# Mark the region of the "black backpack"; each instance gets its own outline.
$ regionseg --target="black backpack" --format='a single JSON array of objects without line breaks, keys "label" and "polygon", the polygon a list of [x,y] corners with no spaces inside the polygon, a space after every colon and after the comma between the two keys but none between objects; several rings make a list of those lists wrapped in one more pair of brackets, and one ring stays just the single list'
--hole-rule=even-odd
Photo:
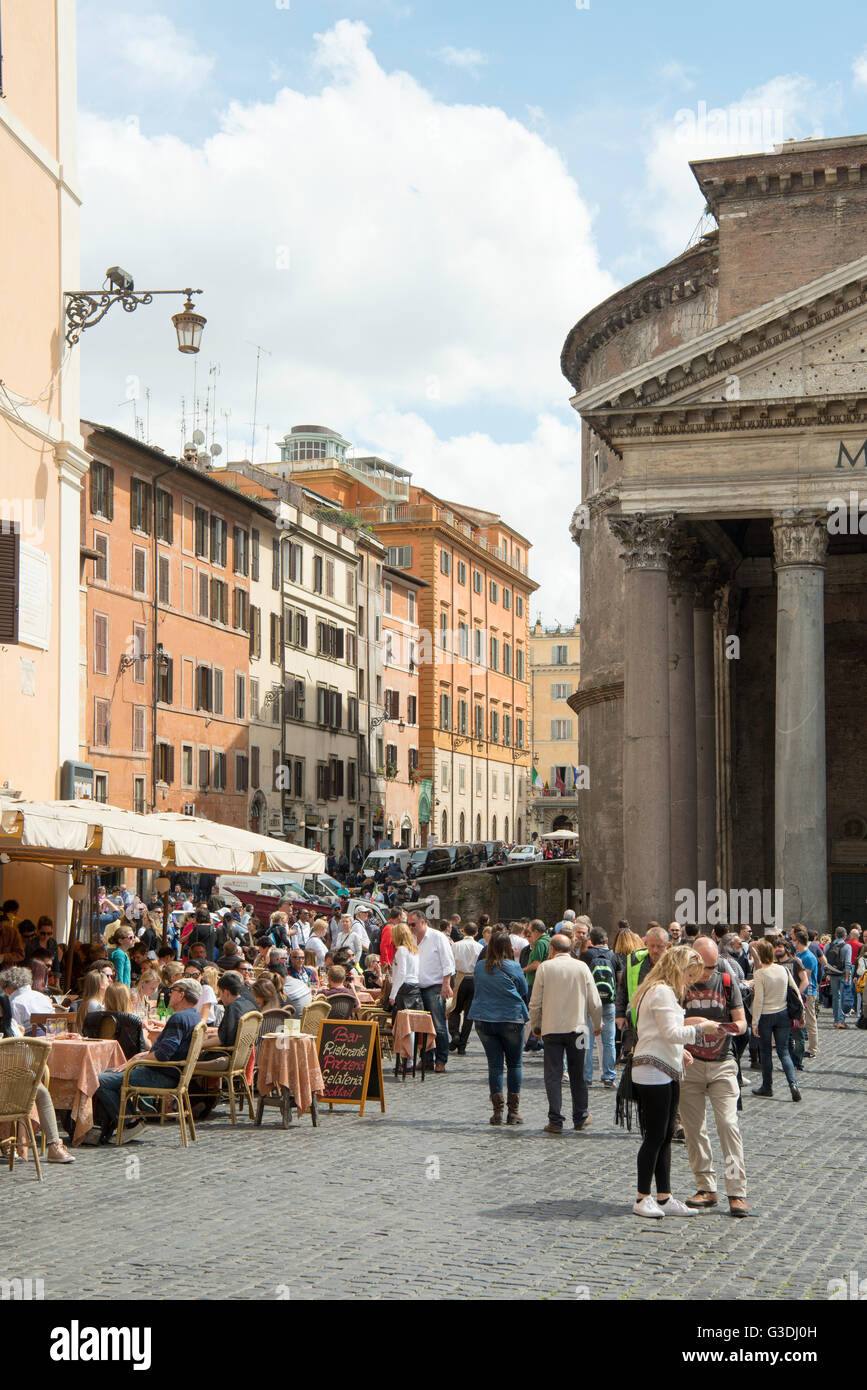
[{"label": "black backpack", "polygon": [[843,975],[845,972],[843,957],[843,946],[847,943],[842,939],[836,939],[828,948],[826,955],[826,968],[830,974],[836,976]]}]

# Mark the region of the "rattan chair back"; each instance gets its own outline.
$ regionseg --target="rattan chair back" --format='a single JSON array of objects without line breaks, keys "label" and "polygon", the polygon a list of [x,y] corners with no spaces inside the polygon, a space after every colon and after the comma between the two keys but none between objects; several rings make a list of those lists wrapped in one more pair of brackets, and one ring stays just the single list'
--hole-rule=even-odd
[{"label": "rattan chair back", "polygon": [[0,1123],[29,1117],[51,1050],[52,1043],[46,1039],[25,1037],[0,1039]]},{"label": "rattan chair back", "polygon": [[318,1037],[320,1022],[331,1014],[331,1004],[326,1000],[315,1000],[306,1007],[303,1012],[299,1029],[303,1033]]}]

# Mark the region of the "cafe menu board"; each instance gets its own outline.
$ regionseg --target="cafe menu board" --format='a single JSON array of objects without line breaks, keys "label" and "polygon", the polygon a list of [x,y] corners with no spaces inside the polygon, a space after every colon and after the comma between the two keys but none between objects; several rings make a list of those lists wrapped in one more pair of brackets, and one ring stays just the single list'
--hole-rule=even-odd
[{"label": "cafe menu board", "polygon": [[323,1019],[321,1023],[317,1044],[317,1053],[323,1080],[323,1088],[317,1099],[333,1104],[358,1105],[362,1116],[367,1099],[379,1099],[383,1113],[385,1109],[383,1077],[378,1024],[374,1021],[336,1020]]}]

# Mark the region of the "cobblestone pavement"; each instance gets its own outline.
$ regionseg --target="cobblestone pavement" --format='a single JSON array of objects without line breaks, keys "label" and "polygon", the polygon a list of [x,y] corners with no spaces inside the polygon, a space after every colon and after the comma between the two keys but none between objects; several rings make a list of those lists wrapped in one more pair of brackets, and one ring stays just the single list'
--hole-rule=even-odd
[{"label": "cobblestone pavement", "polygon": [[[818,1058],[802,1078],[803,1104],[794,1107],[775,1063],[775,1097],[764,1101],[749,1094],[758,1074],[747,1070],[742,1122],[753,1219],[735,1222],[726,1205],[688,1221],[643,1222],[632,1216],[637,1138],[615,1128],[613,1095],[596,1084],[590,1092],[593,1124],[587,1132],[548,1136],[540,1054],[525,1059],[521,1127],[491,1128],[483,1053],[475,1036],[465,1058],[453,1058],[445,1076],[401,1083],[386,1077],[387,1113],[324,1109],[318,1130],[306,1118],[283,1131],[276,1111],[267,1111],[262,1130],[243,1118],[233,1132],[223,1109],[199,1128],[199,1142],[184,1152],[175,1126],[149,1126],[145,1137],[119,1148],[81,1149],[74,1167],[48,1166],[40,1189],[30,1163],[0,1173],[3,1198],[0,1222],[5,1277],[43,1278],[46,1299],[180,1298],[307,1299],[329,1296],[474,1298],[828,1299],[828,1281],[867,1267],[864,1251],[865,1157],[864,1114],[867,1032],[834,1030],[824,1022]],[[694,1191],[683,1145],[674,1148],[673,1189],[683,1199]]]}]

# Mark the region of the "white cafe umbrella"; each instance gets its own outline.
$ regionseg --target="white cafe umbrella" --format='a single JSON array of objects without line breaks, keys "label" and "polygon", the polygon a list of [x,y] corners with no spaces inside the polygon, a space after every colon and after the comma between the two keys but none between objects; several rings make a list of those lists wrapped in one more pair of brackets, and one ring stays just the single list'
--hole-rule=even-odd
[{"label": "white cafe umbrella", "polygon": [[579,838],[578,833],[563,829],[544,834],[541,838],[545,840],[574,840]]}]

